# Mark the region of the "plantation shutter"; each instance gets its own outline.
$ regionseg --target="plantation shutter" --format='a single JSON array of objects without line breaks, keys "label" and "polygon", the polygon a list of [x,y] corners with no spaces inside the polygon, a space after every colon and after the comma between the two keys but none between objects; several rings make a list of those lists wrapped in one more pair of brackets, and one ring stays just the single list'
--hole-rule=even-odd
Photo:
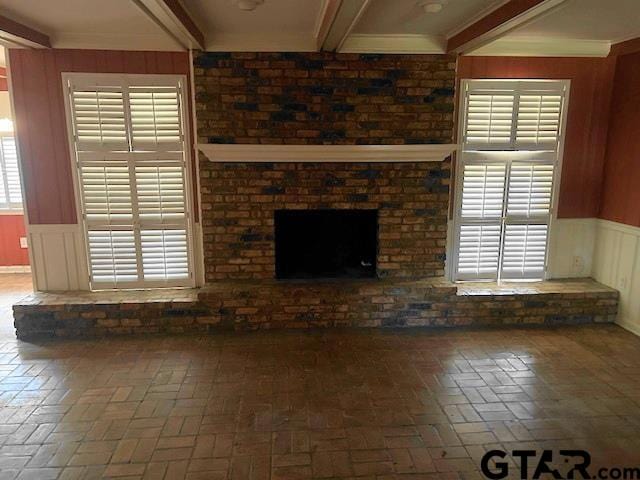
[{"label": "plantation shutter", "polygon": [[18,163],[17,151],[14,136],[3,136],[0,136],[0,209],[11,210],[22,210],[22,195]]},{"label": "plantation shutter", "polygon": [[119,76],[94,79],[73,75],[69,79],[71,116],[73,124],[83,214],[86,231],[90,273],[92,288],[114,288],[168,286],[191,285],[190,236],[186,167],[181,98],[181,80],[174,77],[147,82],[144,76]]},{"label": "plantation shutter", "polygon": [[459,185],[457,219],[456,279],[495,279],[544,278],[547,246],[553,195],[553,187],[560,142],[565,89],[563,82],[531,81],[467,81],[465,85],[465,108],[463,112],[463,146],[461,154],[462,175]]}]

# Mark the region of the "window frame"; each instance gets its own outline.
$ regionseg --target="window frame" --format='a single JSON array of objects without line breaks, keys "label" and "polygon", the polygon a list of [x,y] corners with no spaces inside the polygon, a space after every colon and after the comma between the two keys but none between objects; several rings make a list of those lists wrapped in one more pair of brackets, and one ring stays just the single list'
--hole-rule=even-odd
[{"label": "window frame", "polygon": [[[194,250],[195,245],[194,200],[193,193],[194,189],[193,142],[190,130],[190,115],[188,105],[190,101],[189,86],[187,76],[178,74],[127,74],[62,72],[62,83],[74,193],[77,221],[82,230],[82,268],[86,269],[90,290],[119,290],[194,287],[196,282],[196,270]],[[187,246],[188,277],[180,280],[140,280],[124,282],[97,282],[93,280],[89,252],[89,226],[92,222],[85,219],[79,157],[75,147],[75,129],[72,108],[70,83],[119,85],[123,90],[132,87],[174,87],[179,84],[179,104],[182,133],[182,152],[156,150],[131,152],[118,152],[114,155],[127,158],[126,164],[130,171],[130,175],[135,175],[136,157],[155,156],[160,160],[175,163],[178,156],[182,157],[180,161],[184,166],[184,179],[185,215],[184,222]],[[138,243],[136,254],[138,265],[138,274],[141,274],[143,267],[141,263],[142,252]],[[111,151],[106,150],[84,153],[85,157],[99,157]],[[138,219],[132,227],[143,233],[145,222]],[[129,110],[128,91],[124,107],[126,116]],[[135,179],[129,186],[133,194],[136,184]],[[131,126],[125,119],[128,138]],[[130,146],[133,140],[129,137]]]},{"label": "window frame", "polygon": [[[571,81],[567,79],[461,79],[459,83],[457,145],[453,198],[453,211],[448,244],[447,267],[448,277],[453,281],[509,281],[546,280],[550,278],[551,273],[549,268],[550,250],[554,242],[555,224],[558,220],[557,213],[563,161],[570,93]],[[470,87],[480,85],[485,89],[493,89],[504,92],[509,89],[509,85],[517,85],[513,91],[528,89],[534,90],[544,83],[554,83],[564,91],[559,122],[559,133],[557,146],[555,151],[541,149],[521,150],[505,150],[503,146],[490,146],[482,150],[465,150],[465,134],[467,119],[467,92]],[[545,223],[548,229],[543,273],[542,277],[537,276],[533,277],[501,278],[502,267],[504,234],[507,226],[524,222],[514,217],[510,223],[506,213],[511,163],[519,161],[532,161],[534,157],[538,157],[541,164],[549,164],[554,166],[550,210]],[[462,214],[462,195],[465,165],[477,162],[478,164],[494,162],[501,156],[512,157],[506,160],[507,168],[505,179],[503,214],[499,221],[505,228],[501,228],[498,269],[495,276],[481,278],[459,275],[458,268],[460,241],[460,228],[463,223]],[[514,99],[514,108],[513,112],[514,124],[511,146],[515,147],[514,139],[516,130],[517,104]],[[530,225],[539,223],[526,222]]]}]

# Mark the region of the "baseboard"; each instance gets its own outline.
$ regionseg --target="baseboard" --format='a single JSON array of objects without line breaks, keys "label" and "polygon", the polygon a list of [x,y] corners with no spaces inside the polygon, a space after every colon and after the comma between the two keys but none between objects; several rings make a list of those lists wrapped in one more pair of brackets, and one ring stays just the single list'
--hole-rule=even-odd
[{"label": "baseboard", "polygon": [[18,265],[14,266],[0,266],[0,273],[31,273],[31,267],[28,265]]},{"label": "baseboard", "polygon": [[625,322],[618,319],[615,323],[626,330],[638,336],[640,336],[640,326],[629,322]]}]

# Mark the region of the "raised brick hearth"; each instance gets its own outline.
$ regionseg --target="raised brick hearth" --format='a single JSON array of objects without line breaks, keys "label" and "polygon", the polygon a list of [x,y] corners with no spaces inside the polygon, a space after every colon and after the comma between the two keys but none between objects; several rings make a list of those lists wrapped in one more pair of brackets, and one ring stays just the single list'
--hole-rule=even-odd
[{"label": "raised brick hearth", "polygon": [[14,306],[15,326],[18,337],[24,339],[45,336],[69,337],[151,333],[187,333],[274,328],[357,327],[431,327],[576,324],[615,321],[619,292],[587,279],[526,284],[463,284],[459,286],[437,280],[416,281],[380,280],[321,282],[231,281],[223,282],[198,290],[172,290],[141,292],[74,292],[62,294],[42,293],[33,294]]}]

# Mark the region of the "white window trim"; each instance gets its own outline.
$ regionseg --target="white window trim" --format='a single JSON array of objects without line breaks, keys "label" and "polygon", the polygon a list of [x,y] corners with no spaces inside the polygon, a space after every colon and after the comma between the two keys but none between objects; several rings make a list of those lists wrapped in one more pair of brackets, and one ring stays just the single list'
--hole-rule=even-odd
[{"label": "white window trim", "polygon": [[[560,122],[560,133],[557,150],[549,155],[549,160],[553,162],[554,170],[550,213],[548,223],[548,229],[543,280],[547,280],[551,277],[548,265],[550,256],[549,252],[550,246],[554,244],[555,224],[558,219],[557,215],[565,145],[568,111],[570,103],[571,80],[567,79],[461,79],[459,85],[457,118],[458,120],[454,188],[453,215],[448,230],[446,273],[449,280],[454,281],[467,281],[468,279],[459,278],[457,270],[458,266],[459,242],[459,230],[461,223],[463,172],[465,161],[464,141],[466,122],[466,97],[465,93],[470,83],[480,82],[488,88],[493,87],[497,89],[504,88],[505,84],[516,82],[525,86],[535,86],[541,82],[552,82],[562,85],[565,90]],[[533,150],[529,152],[525,151],[517,151],[522,159],[534,155],[539,157],[541,152]],[[470,153],[480,158],[483,152],[478,151]],[[490,152],[495,155],[500,153],[487,147],[486,152]],[[505,151],[504,155],[513,155],[514,151]],[[496,281],[490,279],[470,281]],[[516,278],[503,281],[518,281]],[[500,265],[498,271],[498,278],[500,274]]]},{"label": "white window trim", "polygon": [[[77,260],[85,267],[90,290],[123,290],[185,287],[190,289],[196,285],[194,245],[195,228],[194,223],[193,174],[193,163],[191,157],[192,152],[190,126],[189,122],[191,117],[187,105],[190,100],[189,85],[186,75],[164,74],[103,74],[67,72],[62,72],[62,84],[69,149],[73,182],[77,224],[82,227],[83,243],[78,253],[82,258]],[[119,85],[128,86],[172,86],[179,81],[182,86],[180,107],[183,133],[183,155],[185,166],[185,202],[186,214],[185,223],[189,272],[188,278],[182,281],[137,281],[119,285],[114,285],[92,282],[89,258],[88,229],[83,214],[82,196],[78,165],[78,157],[75,146],[73,118],[68,85],[70,81],[76,84],[82,83],[91,85],[109,82]],[[138,265],[139,270],[143,267]]]}]

